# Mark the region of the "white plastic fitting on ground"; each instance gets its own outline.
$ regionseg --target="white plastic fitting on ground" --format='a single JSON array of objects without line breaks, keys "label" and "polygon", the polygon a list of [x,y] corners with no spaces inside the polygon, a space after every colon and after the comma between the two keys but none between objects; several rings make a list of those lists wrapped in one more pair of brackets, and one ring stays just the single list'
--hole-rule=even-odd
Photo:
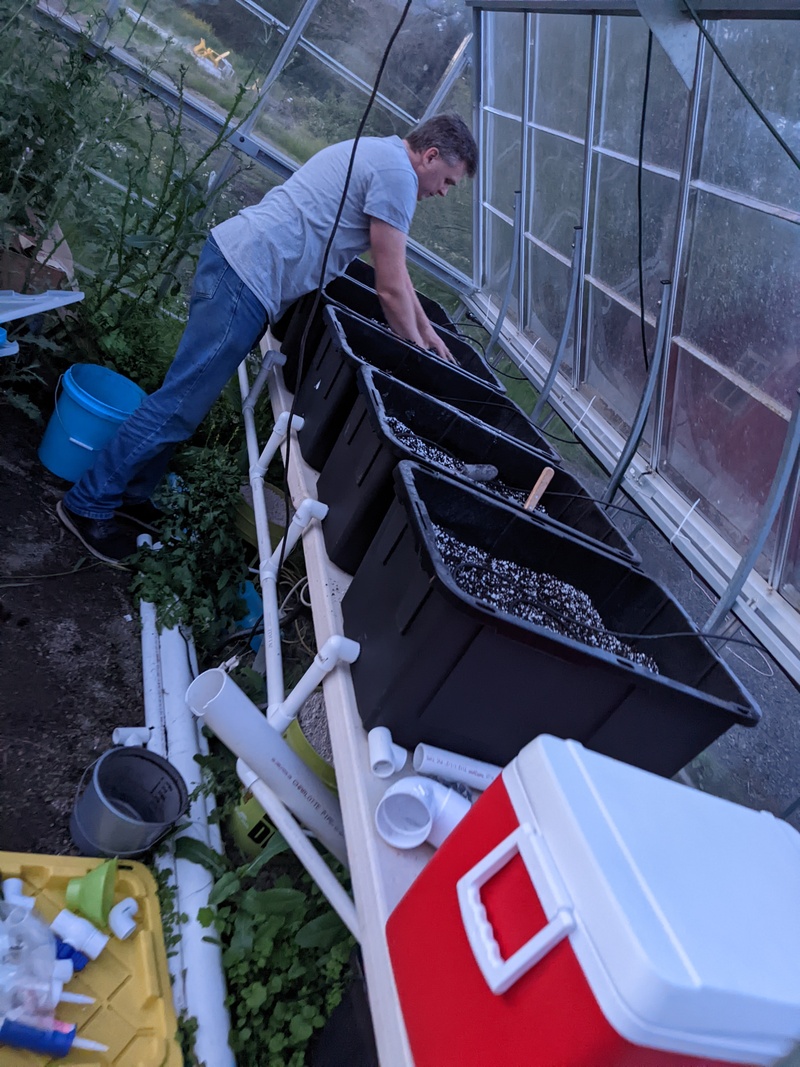
[{"label": "white plastic fitting on ground", "polygon": [[75,950],[83,953],[93,960],[97,959],[109,941],[109,936],[103,933],[89,921],[63,908],[51,922],[50,927],[54,933]]},{"label": "white plastic fitting on ground", "polygon": [[421,743],[416,746],[413,757],[413,767],[418,774],[436,776],[484,791],[502,772],[502,768],[496,765],[462,756],[456,753]]},{"label": "white plastic fitting on ground", "polygon": [[7,903],[19,906],[27,911],[31,911],[35,905],[35,898],[28,896],[24,893],[24,884],[22,880],[18,878],[8,878],[3,880],[2,885],[4,899]]},{"label": "white plastic fitting on ground", "polygon": [[204,721],[224,744],[247,764],[275,793],[296,817],[344,864],[348,863],[340,805],[336,797],[292,750],[283,738],[268,722],[266,718],[230,677],[217,667],[201,673],[188,687],[186,700],[192,712]]},{"label": "white plastic fitting on ground", "polygon": [[370,766],[373,774],[380,778],[387,778],[404,767],[408,757],[408,753],[406,749],[394,743],[390,730],[386,727],[375,727],[368,732],[368,747]]},{"label": "white plastic fitting on ground", "polygon": [[120,727],[114,729],[112,733],[112,740],[113,744],[129,747],[136,746],[146,746],[150,738],[150,729],[147,727]]},{"label": "white plastic fitting on ground", "polygon": [[124,940],[131,936],[136,928],[135,916],[138,911],[138,903],[133,897],[127,897],[110,909],[108,923],[109,927],[116,938]]},{"label": "white plastic fitting on ground", "polygon": [[377,806],[375,814],[375,824],[380,835],[387,843],[401,849],[409,849],[427,842],[438,848],[448,835],[469,811],[471,806],[469,801],[456,791],[431,779],[418,776],[410,776],[399,780],[387,789]]},{"label": "white plastic fitting on ground", "polygon": [[360,652],[360,644],[340,635],[333,635],[323,645],[312,662],[286,699],[274,707],[267,707],[267,721],[278,733],[283,734],[299,712],[305,702],[317,688],[328,673],[342,662],[349,664],[355,662]]}]

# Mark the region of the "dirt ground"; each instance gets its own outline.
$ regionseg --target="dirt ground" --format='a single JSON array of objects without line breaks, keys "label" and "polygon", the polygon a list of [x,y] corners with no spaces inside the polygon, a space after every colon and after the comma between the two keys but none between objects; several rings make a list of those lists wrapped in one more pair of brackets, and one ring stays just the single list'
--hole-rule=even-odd
[{"label": "dirt ground", "polygon": [[0,850],[46,854],[79,854],[69,836],[69,818],[84,771],[112,744],[111,733],[116,726],[143,724],[140,640],[135,607],[128,591],[129,578],[123,571],[95,562],[61,526],[54,513],[55,503],[70,485],[43,468],[36,453],[44,429],[5,403],[0,408],[0,531],[0,751],[3,757],[0,790]]}]

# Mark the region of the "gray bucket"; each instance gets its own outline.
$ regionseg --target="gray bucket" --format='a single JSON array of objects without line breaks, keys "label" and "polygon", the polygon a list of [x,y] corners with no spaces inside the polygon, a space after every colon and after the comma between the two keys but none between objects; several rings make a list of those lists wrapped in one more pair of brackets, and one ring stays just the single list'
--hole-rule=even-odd
[{"label": "gray bucket", "polygon": [[[188,806],[187,788],[180,774],[166,759],[142,747],[115,747],[106,752],[84,773],[70,820],[70,835],[76,847],[84,855],[132,858],[146,852],[164,835],[185,812]],[[80,790],[90,769],[93,776],[81,795]]]}]

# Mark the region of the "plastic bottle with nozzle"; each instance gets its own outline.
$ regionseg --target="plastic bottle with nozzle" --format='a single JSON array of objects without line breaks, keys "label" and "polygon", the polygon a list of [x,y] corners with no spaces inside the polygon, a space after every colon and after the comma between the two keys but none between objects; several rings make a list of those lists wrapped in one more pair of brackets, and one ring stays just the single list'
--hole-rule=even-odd
[{"label": "plastic bottle with nozzle", "polygon": [[63,980],[72,970],[71,966],[57,959],[55,936],[42,920],[26,908],[5,904],[0,905],[0,1044],[54,1057],[63,1057],[74,1047],[94,1051],[108,1051],[106,1046],[77,1037],[77,1026],[54,1019],[53,1011],[60,1000],[85,1004],[94,1002],[92,997],[63,993]]}]

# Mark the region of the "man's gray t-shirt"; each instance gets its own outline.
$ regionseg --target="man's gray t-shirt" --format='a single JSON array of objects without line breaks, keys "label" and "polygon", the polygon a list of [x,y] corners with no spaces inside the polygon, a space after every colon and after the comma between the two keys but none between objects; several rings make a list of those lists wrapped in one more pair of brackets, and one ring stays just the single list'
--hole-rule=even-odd
[{"label": "man's gray t-shirt", "polygon": [[[212,234],[226,260],[262,302],[272,323],[276,321],[294,300],[319,286],[323,255],[338,211],[353,144],[352,140],[322,149],[280,186],[268,192],[258,204],[242,209],[237,215],[213,228]],[[381,220],[408,235],[416,204],[418,181],[402,139],[396,136],[385,138],[360,138],[347,197],[328,260],[324,285],[343,273],[351,261],[369,247],[370,218]]]}]

